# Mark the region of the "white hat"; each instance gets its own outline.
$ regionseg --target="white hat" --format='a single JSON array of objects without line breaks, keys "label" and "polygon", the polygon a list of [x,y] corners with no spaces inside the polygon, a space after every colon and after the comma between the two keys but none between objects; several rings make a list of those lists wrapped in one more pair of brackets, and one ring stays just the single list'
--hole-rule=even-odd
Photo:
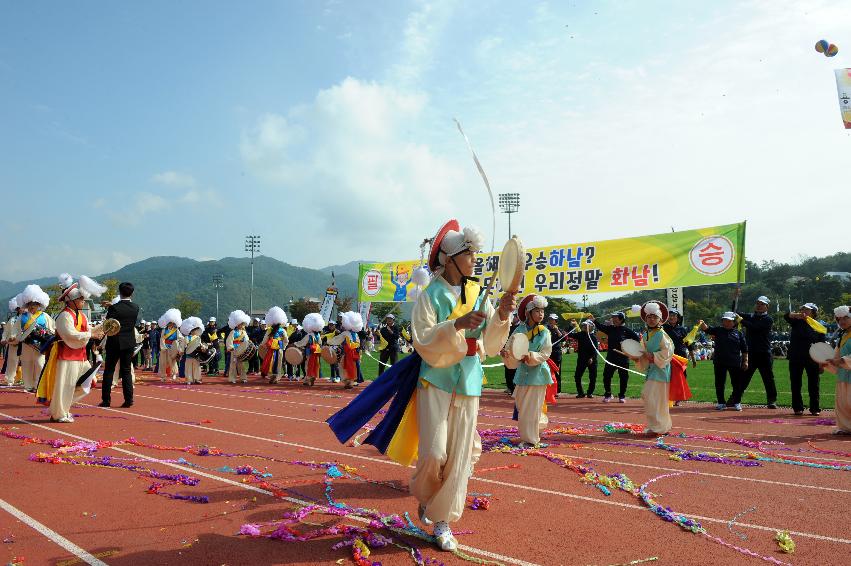
[{"label": "white hat", "polygon": [[179,327],[182,323],[182,317],[180,311],[176,308],[170,308],[160,317],[158,321],[158,325],[162,328],[166,328],[170,322]]},{"label": "white hat", "polygon": [[762,295],[757,298],[756,301],[763,304],[768,305],[770,304],[770,299],[766,296]]},{"label": "white hat", "polygon": [[228,325],[231,329],[235,329],[238,325],[242,323],[247,324],[251,322],[251,318],[242,310],[236,310],[231,312],[228,318]]},{"label": "white hat", "polygon": [[343,329],[349,331],[360,332],[363,328],[363,320],[361,315],[359,312],[349,311],[341,314]]},{"label": "white hat", "polygon": [[296,318],[292,318],[290,321],[290,324],[294,325],[298,325],[298,320]]},{"label": "white hat", "polygon": [[724,312],[721,317],[723,319],[731,320],[735,321],[737,317],[737,315],[733,312],[731,312],[727,311],[729,312]]},{"label": "white hat", "polygon": [[10,312],[14,312],[18,307],[16,297],[13,297],[13,298],[9,300],[8,307]]},{"label": "white hat", "polygon": [[389,313],[384,317],[385,319],[390,318],[395,320],[396,316],[392,313]]},{"label": "white hat", "polygon": [[208,320],[208,322],[216,322],[216,317],[210,317]]},{"label": "white hat", "polygon": [[549,316],[549,318],[554,320],[558,320],[558,315],[554,313],[551,313]]},{"label": "white hat", "polygon": [[814,303],[809,302],[804,304],[802,308],[806,308],[814,311],[818,311],[818,306]]},{"label": "white hat", "polygon": [[839,318],[851,316],[851,310],[848,306],[845,305],[834,308],[834,314],[836,318]]},{"label": "white hat", "polygon": [[286,314],[283,309],[277,306],[273,306],[267,311],[265,318],[265,323],[269,325],[281,324],[285,324],[287,322],[287,318]]},{"label": "white hat", "polygon": [[181,323],[180,328],[181,333],[188,336],[193,330],[198,329],[203,329],[203,324],[200,318],[194,316],[190,316],[185,320]]},{"label": "white hat", "polygon": [[26,287],[22,293],[23,304],[24,306],[34,302],[40,304],[44,309],[48,306],[50,301],[47,293],[43,291],[39,285],[31,284]]},{"label": "white hat", "polygon": [[257,317],[254,317],[254,321],[260,322],[261,319]]},{"label": "white hat", "polygon": [[304,329],[308,332],[317,332],[321,331],[324,327],[325,323],[322,317],[319,313],[309,313],[304,317],[303,324]]}]

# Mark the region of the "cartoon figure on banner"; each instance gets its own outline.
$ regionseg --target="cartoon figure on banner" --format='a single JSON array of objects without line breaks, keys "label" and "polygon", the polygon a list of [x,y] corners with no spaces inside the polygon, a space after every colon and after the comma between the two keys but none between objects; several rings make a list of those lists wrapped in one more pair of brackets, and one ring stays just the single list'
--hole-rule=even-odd
[{"label": "cartoon figure on banner", "polygon": [[390,278],[392,283],[396,288],[394,294],[393,301],[398,302],[405,302],[407,299],[407,289],[411,282],[410,274],[410,266],[403,264],[397,264],[391,272]]}]

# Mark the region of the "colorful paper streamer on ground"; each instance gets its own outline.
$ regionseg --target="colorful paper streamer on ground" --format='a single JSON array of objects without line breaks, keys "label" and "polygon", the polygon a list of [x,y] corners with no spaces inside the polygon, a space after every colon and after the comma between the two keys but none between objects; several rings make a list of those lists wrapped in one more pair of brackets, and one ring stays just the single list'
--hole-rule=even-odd
[{"label": "colorful paper streamer on ground", "polygon": [[[551,296],[605,292],[619,292],[740,282],[744,281],[744,258],[745,226],[743,222],[734,224],[614,240],[550,246],[526,249],[526,272],[521,291]],[[419,259],[386,263],[360,263],[358,300],[364,302],[413,302],[415,294],[411,276],[420,263]],[[498,266],[499,254],[477,254],[473,275],[482,277],[485,286]]]}]

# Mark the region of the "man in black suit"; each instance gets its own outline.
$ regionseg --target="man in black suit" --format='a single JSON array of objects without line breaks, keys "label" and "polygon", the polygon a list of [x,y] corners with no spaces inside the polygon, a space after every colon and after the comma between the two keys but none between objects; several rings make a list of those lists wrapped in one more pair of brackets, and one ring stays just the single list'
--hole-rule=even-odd
[{"label": "man in black suit", "polygon": [[120,373],[124,398],[123,409],[133,406],[133,385],[131,373],[132,356],[136,345],[134,330],[139,313],[139,306],[131,302],[131,297],[134,291],[133,283],[124,282],[119,285],[120,300],[115,304],[110,306],[107,312],[107,318],[112,318],[118,320],[121,327],[118,334],[108,337],[106,347],[106,356],[102,387],[102,403],[98,406],[109,407],[111,400],[111,391],[116,364],[120,363]]}]

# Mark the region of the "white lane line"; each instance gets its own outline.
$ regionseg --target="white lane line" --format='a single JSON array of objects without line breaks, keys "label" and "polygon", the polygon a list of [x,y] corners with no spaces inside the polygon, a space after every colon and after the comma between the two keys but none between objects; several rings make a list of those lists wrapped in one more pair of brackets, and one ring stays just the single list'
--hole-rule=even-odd
[{"label": "white lane line", "polygon": [[[598,499],[551,490],[530,487],[503,481],[478,478],[482,482],[498,485],[530,490],[542,493],[586,501],[611,505],[644,511],[651,511],[646,507],[638,506],[638,505],[602,499]],[[851,540],[810,533],[794,531],[789,531],[792,535],[813,539],[846,544],[851,544]],[[703,516],[699,515],[682,512],[677,512],[688,517],[719,524],[728,524],[729,520]],[[736,526],[756,529],[766,531],[775,532],[786,529],[779,528],[740,522],[736,521]]]},{"label": "white lane line", "polygon": [[[326,408],[340,410],[342,406],[324,405],[277,399],[262,398],[216,392],[198,388],[192,389],[177,389],[228,397],[304,406]],[[785,438],[789,435],[778,435],[709,429],[702,429],[691,427],[676,427],[682,430],[693,430],[711,432],[719,432],[729,434],[737,434],[755,436],[765,436],[781,438]],[[801,456],[801,458],[819,461],[824,461],[851,462],[851,459],[835,456],[831,457],[807,456]],[[554,413],[553,418],[572,418],[577,421],[596,422],[608,423],[612,420],[587,419],[576,417],[560,417]],[[717,447],[689,444],[682,444],[679,446],[690,448],[696,448],[711,451],[717,451]],[[501,423],[484,423],[480,421],[479,425],[500,426],[507,426]],[[492,409],[493,412],[508,415],[512,414],[498,409]],[[635,440],[639,442],[647,442],[654,443],[655,441]],[[554,422],[553,426],[559,426],[559,422]],[[294,393],[300,395],[303,393]],[[149,397],[155,399],[161,398]]]},{"label": "white lane line", "polygon": [[78,558],[87,564],[94,566],[107,566],[105,563],[85,550],[76,545],[61,535],[4,500],[0,498],[0,509],[4,510],[25,524],[43,535],[50,540]]},{"label": "white lane line", "polygon": [[[162,465],[180,470],[190,475],[200,476],[233,486],[274,497],[272,492],[255,486],[220,477],[197,469],[166,461],[129,450],[112,446],[109,449]],[[459,544],[459,548],[464,551],[519,566],[540,566],[533,563],[470,546]],[[0,413],[1,416],[36,427],[51,431],[63,436],[94,443],[98,441],[77,435],[71,434],[66,431],[32,422],[9,415]],[[87,562],[96,566],[108,566],[91,555],[80,549],[53,531],[42,525],[36,523],[81,553],[74,552],[79,558],[90,557],[93,562]],[[310,505],[310,502],[290,497],[276,498],[300,505]],[[348,515],[348,518],[364,523],[370,523],[371,519]],[[402,535],[408,534],[401,530],[392,528],[390,530]],[[69,550],[60,540],[53,540]],[[167,421],[179,425],[183,424],[172,421]],[[0,504],[6,503],[0,499]],[[39,530],[36,526],[30,525]]]},{"label": "white lane line", "polygon": [[[621,502],[595,498],[540,488],[498,480],[494,480],[472,476],[472,480],[503,486],[600,504],[612,505],[642,511],[650,511],[645,507]],[[269,495],[274,494],[260,488],[203,472],[194,468],[186,467],[121,448],[111,447],[110,449],[181,470],[191,474],[198,475],[235,486]],[[96,441],[44,425],[35,423],[0,412],[0,415],[29,425],[88,442]],[[462,545],[458,545],[464,550],[515,564],[533,566],[528,563],[510,557],[506,557]],[[851,540],[798,531],[789,531],[792,535],[814,539],[851,545]],[[281,441],[215,429],[211,430],[277,443],[295,445],[326,452],[333,451],[304,446]],[[687,513],[680,513],[689,517],[718,524],[728,524],[728,520]],[[776,532],[783,529],[747,523],[736,522],[737,526],[772,532]],[[152,420],[163,421],[176,425],[204,429],[208,427],[196,426],[134,413]],[[391,465],[400,466],[394,462],[356,456],[356,458],[372,460]],[[309,502],[287,497],[287,501],[303,505]],[[110,411],[121,412],[114,409],[104,409]],[[353,456],[349,454],[337,453],[346,456]]]},{"label": "white lane line", "polygon": [[[191,402],[141,395],[136,395],[136,397],[201,407],[249,414],[290,420],[294,420],[316,424],[328,424],[323,420],[319,420],[299,418],[252,411]],[[717,447],[688,444],[679,444],[678,447],[695,448],[710,451],[718,451]],[[801,458],[818,461],[844,461],[841,459],[835,459],[823,457],[811,456],[798,456]],[[590,434],[574,435],[577,437],[598,438],[610,441],[614,440],[609,436]],[[508,426],[508,423],[489,423],[478,421],[477,426],[484,426],[499,427]],[[655,445],[656,441],[637,439],[631,438],[627,441],[651,445]],[[285,403],[292,403],[287,401],[262,399],[260,400]],[[246,397],[238,396],[232,396],[243,399],[252,399]],[[739,478],[747,482],[749,478]],[[781,483],[777,485],[794,485]],[[815,486],[808,486],[817,489],[821,489]]]},{"label": "white lane line", "polygon": [[[328,453],[338,456],[350,457],[388,465],[399,466],[399,464],[390,460],[359,455],[290,442],[231,431],[187,423],[183,423],[166,419],[133,413],[138,416],[150,419],[196,428],[268,442]],[[698,471],[694,471],[693,474],[704,476],[781,486],[847,493],[851,491],[838,488],[826,487],[754,478],[742,477]],[[681,471],[683,470],[625,462],[599,459],[593,457],[575,456],[575,458],[594,462],[601,462],[665,471]],[[266,416],[266,413],[258,413],[237,409],[225,408],[209,405],[200,405],[205,407]],[[171,400],[152,397],[147,398],[170,402]],[[485,481],[490,481],[474,476],[470,479]],[[180,402],[180,403],[194,405],[189,402]],[[529,489],[537,489],[530,486]]]},{"label": "white lane line", "polygon": [[[156,421],[165,422],[179,426],[194,428],[278,444],[292,446],[357,459],[370,461],[392,466],[401,467],[398,463],[392,461],[363,456],[257,436],[171,420],[142,414],[134,412],[134,415]],[[647,507],[578,495],[520,484],[472,476],[471,480],[486,483],[513,487],[522,490],[544,493],[601,504],[605,504],[646,511]],[[851,544],[851,540],[841,539],[824,535],[803,532],[789,531],[793,535],[846,544]],[[91,440],[69,434],[53,428],[23,420],[0,412],[0,415],[35,426],[87,441]],[[721,524],[728,524],[728,520],[685,513],[681,513],[690,517]],[[775,532],[781,529],[737,522],[739,526]],[[196,473],[195,470],[155,459],[147,456],[140,456],[147,459]],[[135,455],[137,454],[123,449],[113,448],[112,449]],[[115,409],[103,408],[111,412],[122,412]],[[221,480],[236,483],[216,476],[209,476]],[[693,472],[692,475],[704,475],[700,472]],[[769,483],[769,479],[761,481]],[[746,479],[731,477],[731,479]]]}]

